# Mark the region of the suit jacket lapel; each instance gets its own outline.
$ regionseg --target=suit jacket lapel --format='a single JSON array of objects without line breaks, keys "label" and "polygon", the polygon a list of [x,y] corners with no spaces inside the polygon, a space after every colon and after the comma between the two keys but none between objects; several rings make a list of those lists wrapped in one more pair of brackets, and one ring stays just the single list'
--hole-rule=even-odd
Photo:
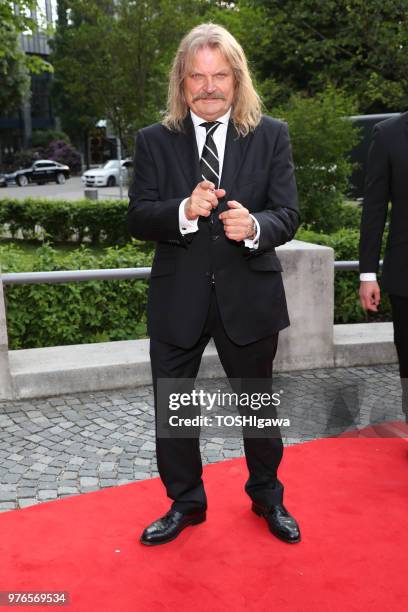
[{"label": "suit jacket lapel", "polygon": [[[234,185],[234,182],[243,162],[248,145],[252,137],[252,133],[244,137],[239,135],[231,119],[228,124],[222,173],[220,183],[220,187],[226,190],[226,197],[219,201],[218,212],[227,209],[226,202]],[[190,113],[188,113],[184,121],[183,131],[172,133],[172,140],[176,155],[181,167],[190,191],[202,180],[199,161],[199,157],[194,127]]]},{"label": "suit jacket lapel", "polygon": [[404,121],[405,135],[408,139],[408,112],[406,112],[402,115],[404,119]]},{"label": "suit jacket lapel", "polygon": [[227,131],[226,142],[220,187],[226,190],[226,196],[220,201],[218,209],[220,211],[228,209],[226,203],[229,198],[236,177],[244,160],[247,147],[251,138],[251,133],[245,137],[240,136],[231,120],[230,119]]},{"label": "suit jacket lapel", "polygon": [[172,134],[173,138],[173,144],[181,167],[186,179],[190,193],[198,183],[202,180],[201,176],[197,145],[194,127],[190,113],[188,113],[184,121],[183,130]]}]

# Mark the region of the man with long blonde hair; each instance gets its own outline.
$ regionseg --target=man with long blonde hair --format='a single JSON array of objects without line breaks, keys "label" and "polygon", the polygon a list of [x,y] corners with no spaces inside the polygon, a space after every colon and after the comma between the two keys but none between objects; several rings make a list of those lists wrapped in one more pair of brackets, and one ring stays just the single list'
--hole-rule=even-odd
[{"label": "man with long blonde hair", "polygon": [[[161,432],[162,409],[159,399],[161,382],[171,382],[173,390],[192,389],[205,347],[213,337],[223,367],[232,385],[244,390],[271,391],[272,365],[277,348],[278,332],[289,325],[280,262],[274,249],[293,238],[299,222],[296,186],[288,130],[285,123],[262,115],[260,99],[254,88],[244,53],[236,39],[224,28],[215,24],[202,24],[190,31],[180,43],[170,74],[167,111],[162,122],[139,130],[137,135],[133,182],[129,192],[128,224],[131,234],[138,239],[156,241],[156,250],[150,278],[148,305],[148,328],[156,414],[156,448],[158,468],[169,498],[173,500],[170,510],[144,530],[140,541],[147,546],[172,541],[186,526],[202,523],[206,518],[207,501],[204,488],[198,435],[169,436]],[[299,526],[283,505],[283,486],[276,476],[284,448],[279,431],[275,426],[272,435],[261,437],[245,426],[243,433],[245,453],[249,476],[244,489],[252,501],[252,511],[265,518],[271,533],[286,542],[293,543],[300,540]]]}]

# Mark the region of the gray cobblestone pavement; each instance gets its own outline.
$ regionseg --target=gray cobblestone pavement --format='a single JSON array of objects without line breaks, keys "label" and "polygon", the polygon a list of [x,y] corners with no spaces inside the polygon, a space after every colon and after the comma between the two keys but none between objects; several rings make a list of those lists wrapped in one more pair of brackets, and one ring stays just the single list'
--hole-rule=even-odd
[{"label": "gray cobblestone pavement", "polygon": [[[158,475],[155,459],[153,395],[151,386],[110,392],[81,393],[35,400],[0,402],[0,511],[20,508],[50,500],[150,478]],[[291,428],[283,433],[286,445],[342,432],[376,422],[402,419],[400,383],[396,364],[386,366],[311,370],[276,374],[274,378],[274,391],[279,391],[283,399],[278,416],[290,416]],[[224,436],[202,437],[201,442],[203,463],[207,464],[243,455],[242,439],[226,431]],[[224,379],[198,382],[208,391],[226,387]]]}]

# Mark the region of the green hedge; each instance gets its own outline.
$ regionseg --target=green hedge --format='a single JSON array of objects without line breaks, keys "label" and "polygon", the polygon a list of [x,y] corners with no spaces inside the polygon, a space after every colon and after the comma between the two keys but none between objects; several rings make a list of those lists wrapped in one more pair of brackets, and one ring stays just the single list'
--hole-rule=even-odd
[{"label": "green hedge", "polygon": [[[96,281],[50,285],[34,285],[6,286],[7,315],[10,346],[13,349],[141,338],[146,336],[146,313],[147,281],[127,281]],[[134,241],[122,247],[109,247],[103,250],[103,255],[95,255],[83,245],[71,253],[64,255],[47,245],[36,250],[35,257],[24,252],[21,248],[11,245],[0,247],[0,260],[2,272],[129,267],[150,266],[153,252],[151,244]],[[360,307],[358,295],[359,280],[358,272],[335,272],[335,323],[363,322],[367,320],[391,320],[390,306],[387,297],[383,296],[380,313],[367,317]],[[297,233],[296,239],[333,247],[336,259],[356,260],[358,255],[359,230],[343,229],[329,235],[302,228]]]},{"label": "green hedge", "polygon": [[[137,280],[118,281],[91,281],[72,283],[5,286],[9,344],[11,349],[29,348],[73,344],[132,339],[146,336],[146,313],[147,281]],[[31,259],[18,247],[12,246],[0,247],[0,259],[2,272],[41,271],[151,266],[152,255],[140,250],[140,244],[136,241],[121,248],[113,247],[106,248],[102,256],[95,257],[88,248],[81,246],[75,251],[63,257],[47,244],[37,250],[36,257]]]},{"label": "green hedge", "polygon": [[[85,239],[91,240],[92,244],[124,244],[132,240],[126,225],[126,216],[128,204],[128,200],[102,200],[94,201],[86,199],[75,201],[43,199],[30,199],[18,200],[5,198],[0,201],[0,228],[7,224],[10,234],[15,238],[20,230],[25,240],[46,240],[50,242],[59,243],[73,240],[81,245]],[[361,208],[353,204],[339,203],[336,208],[336,222],[338,226],[349,228],[359,228]],[[149,251],[153,246],[147,242],[146,247]]]},{"label": "green hedge", "polygon": [[14,238],[20,229],[25,240],[30,240],[38,238],[56,242],[62,242],[73,239],[81,244],[85,238],[91,240],[93,244],[124,244],[130,240],[126,225],[127,200],[99,200],[95,201],[87,199],[73,201],[29,198],[22,200],[5,198],[0,200],[0,227],[6,225]]},{"label": "green hedge", "polygon": [[[335,304],[334,323],[352,323],[372,321],[391,321],[391,307],[387,295],[383,293],[379,312],[366,314],[361,308],[359,300],[359,273],[355,271],[335,271]],[[358,260],[359,230],[345,228],[331,234],[325,234],[302,228],[297,232],[296,239],[331,247],[335,250],[335,260]]]}]

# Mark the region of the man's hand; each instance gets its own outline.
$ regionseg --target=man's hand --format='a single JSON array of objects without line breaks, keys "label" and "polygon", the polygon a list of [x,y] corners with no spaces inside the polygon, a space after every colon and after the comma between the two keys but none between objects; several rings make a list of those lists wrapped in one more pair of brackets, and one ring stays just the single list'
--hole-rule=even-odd
[{"label": "man's hand", "polygon": [[253,220],[248,210],[243,205],[236,201],[228,201],[227,204],[229,206],[230,210],[220,213],[219,218],[224,223],[224,230],[227,238],[237,241],[242,241],[248,238],[254,238],[253,227]]},{"label": "man's hand", "polygon": [[361,306],[365,310],[376,312],[378,311],[378,305],[380,304],[381,294],[379,285],[377,281],[361,281],[359,293]]},{"label": "man's hand", "polygon": [[186,218],[190,220],[194,220],[201,216],[208,217],[211,213],[211,209],[218,207],[218,198],[224,197],[226,193],[224,189],[215,189],[215,186],[212,182],[204,180],[198,184],[186,202],[184,206]]}]

